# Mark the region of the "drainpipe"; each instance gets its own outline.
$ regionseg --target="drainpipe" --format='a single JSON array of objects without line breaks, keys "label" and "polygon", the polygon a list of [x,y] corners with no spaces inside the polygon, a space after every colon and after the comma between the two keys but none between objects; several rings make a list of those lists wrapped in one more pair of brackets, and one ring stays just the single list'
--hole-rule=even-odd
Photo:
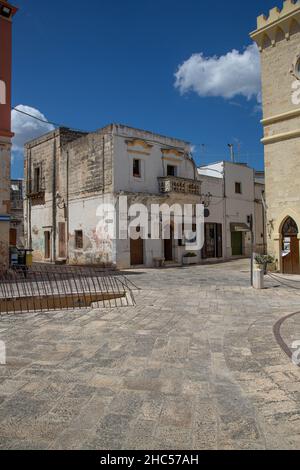
[{"label": "drainpipe", "polygon": [[102,192],[104,195],[105,189],[105,136],[103,136],[102,139],[102,146],[103,144],[102,153]]},{"label": "drainpipe", "polygon": [[66,170],[66,214],[67,242],[67,248],[66,246],[67,252],[67,264],[69,264],[69,152],[67,149],[66,154],[67,155]]},{"label": "drainpipe", "polygon": [[31,168],[31,149],[28,150],[27,170],[27,218],[28,216],[27,227],[28,232],[27,235],[27,242],[28,246],[26,246],[30,249],[32,249],[32,238],[31,219],[31,212],[32,210],[31,199],[28,195],[30,194],[30,185],[32,184],[31,175],[32,175]]},{"label": "drainpipe", "polygon": [[52,233],[53,237],[52,244],[52,261],[56,262],[56,137],[54,137],[53,150],[53,157],[52,178]]},{"label": "drainpipe", "polygon": [[266,240],[267,242],[266,229],[266,217],[264,203],[264,199],[265,191],[263,191],[262,194],[262,200],[261,204],[262,210],[263,230],[263,247],[264,253],[265,255],[267,251]]},{"label": "drainpipe", "polygon": [[226,187],[226,165],[224,161],[223,163],[223,188],[224,208],[224,235],[225,247],[225,251],[224,256],[225,254],[225,260],[227,257],[227,214]]}]

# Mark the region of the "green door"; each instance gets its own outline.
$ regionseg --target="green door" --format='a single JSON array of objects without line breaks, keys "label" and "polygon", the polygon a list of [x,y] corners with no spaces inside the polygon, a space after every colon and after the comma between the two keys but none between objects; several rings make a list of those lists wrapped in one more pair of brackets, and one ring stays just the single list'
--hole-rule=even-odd
[{"label": "green door", "polygon": [[231,240],[232,252],[232,256],[241,256],[243,253],[243,247],[242,236],[242,232],[231,232]]}]

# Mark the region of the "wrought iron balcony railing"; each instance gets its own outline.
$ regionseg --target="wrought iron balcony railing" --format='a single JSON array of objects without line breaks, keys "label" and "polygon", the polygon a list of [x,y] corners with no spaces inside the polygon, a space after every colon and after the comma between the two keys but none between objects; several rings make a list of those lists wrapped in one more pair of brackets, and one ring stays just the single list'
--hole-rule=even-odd
[{"label": "wrought iron balcony railing", "polygon": [[172,192],[186,194],[201,195],[201,181],[197,181],[195,180],[170,176],[162,177],[158,178],[159,186],[159,191],[166,194]]}]

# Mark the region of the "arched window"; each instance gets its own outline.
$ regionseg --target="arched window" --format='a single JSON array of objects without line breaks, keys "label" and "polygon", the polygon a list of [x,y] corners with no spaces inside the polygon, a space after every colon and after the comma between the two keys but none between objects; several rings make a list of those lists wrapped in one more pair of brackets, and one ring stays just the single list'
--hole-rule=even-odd
[{"label": "arched window", "polygon": [[4,81],[0,80],[0,104],[6,104],[6,85]]},{"label": "arched window", "polygon": [[296,222],[290,217],[288,217],[285,222],[282,229],[282,235],[285,237],[296,235],[298,234],[298,228]]}]

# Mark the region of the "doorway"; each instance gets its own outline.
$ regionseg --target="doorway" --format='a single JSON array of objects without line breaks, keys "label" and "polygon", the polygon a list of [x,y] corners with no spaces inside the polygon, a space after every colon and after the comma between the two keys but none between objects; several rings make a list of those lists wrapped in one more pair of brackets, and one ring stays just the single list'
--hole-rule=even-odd
[{"label": "doorway", "polygon": [[231,232],[231,240],[232,252],[232,256],[242,256],[243,254],[243,232],[239,231],[234,231],[236,232]]},{"label": "doorway", "polygon": [[300,259],[299,252],[298,227],[296,223],[292,218],[288,217],[284,224],[282,228],[282,272],[286,274],[300,274],[300,268],[299,263]]},{"label": "doorway", "polygon": [[51,238],[50,231],[45,231],[44,234],[44,257],[46,260],[50,259],[51,251],[50,246]]},{"label": "doorway", "polygon": [[209,223],[205,223],[205,239],[203,248],[202,253],[203,259],[216,258],[221,258],[223,250],[222,249],[222,224]]},{"label": "doorway", "polygon": [[9,242],[10,246],[17,246],[17,229],[15,228],[10,228],[9,235]]},{"label": "doorway", "polygon": [[[144,242],[143,237],[142,239],[141,236],[137,239],[134,239],[130,238],[130,262],[131,266],[136,266],[143,265],[144,263]],[[140,228],[135,229],[139,232],[140,232]]]},{"label": "doorway", "polygon": [[172,226],[170,226],[170,233],[168,237],[166,238],[164,238],[164,255],[165,261],[173,261],[173,248],[174,234],[174,230]]}]

